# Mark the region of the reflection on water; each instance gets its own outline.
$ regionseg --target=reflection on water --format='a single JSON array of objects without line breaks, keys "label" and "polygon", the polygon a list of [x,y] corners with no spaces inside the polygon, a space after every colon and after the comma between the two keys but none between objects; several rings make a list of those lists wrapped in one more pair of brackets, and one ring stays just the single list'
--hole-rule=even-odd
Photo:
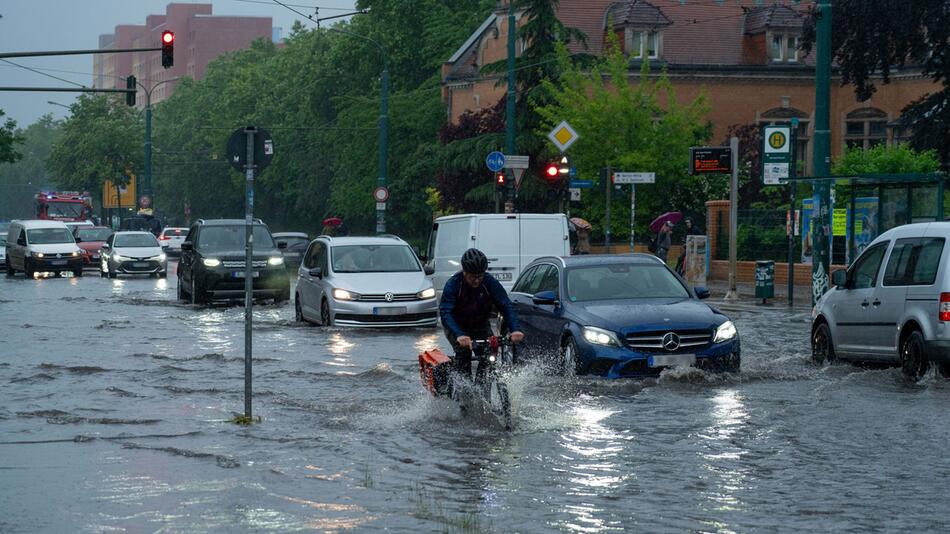
[{"label": "reflection on water", "polygon": [[[735,511],[743,508],[738,494],[746,491],[747,469],[741,460],[748,452],[743,445],[743,439],[739,434],[747,424],[749,417],[741,396],[736,389],[724,389],[713,396],[710,412],[711,420],[709,426],[700,433],[700,438],[704,440],[706,446],[702,455],[704,462],[701,467],[706,473],[703,477],[708,483],[709,490],[703,492],[703,496],[712,503],[709,509],[723,511]],[[730,532],[724,525],[719,525],[715,530],[721,532]]]}]

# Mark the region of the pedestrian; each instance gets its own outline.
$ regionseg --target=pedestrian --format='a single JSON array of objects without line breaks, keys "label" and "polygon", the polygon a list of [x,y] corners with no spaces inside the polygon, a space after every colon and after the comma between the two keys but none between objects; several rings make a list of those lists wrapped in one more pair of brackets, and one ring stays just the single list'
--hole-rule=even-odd
[{"label": "pedestrian", "polygon": [[590,254],[590,228],[577,227],[576,231],[577,239],[576,247],[577,249],[577,253],[583,255]]},{"label": "pedestrian", "polygon": [[672,245],[671,233],[673,227],[673,223],[667,220],[662,226],[656,238],[656,248],[655,255],[665,262],[667,261],[668,253]]}]

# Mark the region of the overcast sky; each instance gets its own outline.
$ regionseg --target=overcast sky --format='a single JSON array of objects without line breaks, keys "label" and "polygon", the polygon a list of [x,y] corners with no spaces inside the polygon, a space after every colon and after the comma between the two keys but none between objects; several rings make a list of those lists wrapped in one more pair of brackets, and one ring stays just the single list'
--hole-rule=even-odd
[{"label": "overcast sky", "polygon": [[[99,35],[113,33],[117,24],[144,24],[148,14],[164,14],[169,0],[0,0],[0,52],[97,49]],[[92,86],[93,55],[17,58],[7,60],[42,72],[36,73],[0,60],[0,87],[70,87],[75,85],[45,75],[54,75],[67,81]],[[0,108],[21,127],[26,127],[45,113],[52,113],[55,118],[63,118],[69,111],[48,101],[69,105],[79,93],[30,92],[0,92]],[[212,15],[270,16],[274,27],[281,27],[283,37],[288,34],[295,20],[303,20],[310,28],[316,25],[272,0],[206,0],[202,2],[181,0],[176,3],[209,3],[213,5]],[[279,0],[306,15],[313,15],[315,5],[320,7],[320,18],[352,11],[354,0]]]}]

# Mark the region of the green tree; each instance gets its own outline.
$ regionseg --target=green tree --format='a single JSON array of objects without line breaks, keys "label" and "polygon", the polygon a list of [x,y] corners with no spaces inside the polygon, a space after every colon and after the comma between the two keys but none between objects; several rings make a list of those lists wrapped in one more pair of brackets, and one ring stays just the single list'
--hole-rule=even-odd
[{"label": "green tree", "polygon": [[870,174],[929,173],[936,172],[941,167],[936,150],[917,151],[905,145],[890,147],[880,145],[867,149],[855,148],[846,150],[842,156],[836,159],[832,167],[832,175],[851,176]]},{"label": "green tree", "polygon": [[[12,119],[8,119],[0,123],[0,163],[17,161],[22,155],[15,150],[16,145],[24,140],[17,132],[16,127],[16,122]],[[2,109],[0,112],[0,122],[5,114]]]},{"label": "green tree", "polygon": [[[841,76],[842,85],[853,83],[858,100],[868,100],[876,89],[876,80],[880,77],[883,83],[889,83],[892,70],[910,65],[921,66],[924,75],[942,84],[942,88],[924,96],[902,110],[901,125],[912,130],[911,146],[917,150],[936,149],[944,167],[950,167],[950,144],[945,142],[950,135],[950,11],[946,1],[928,0],[835,0],[832,17],[832,55]],[[803,32],[802,46],[807,53],[813,45],[816,37],[817,8],[813,7]]]},{"label": "green tree", "polygon": [[49,175],[56,186],[69,189],[90,191],[101,202],[103,181],[110,180],[121,186],[128,183],[129,173],[141,174],[143,155],[142,149],[144,136],[141,115],[137,110],[128,107],[118,96],[95,96],[83,94],[71,107],[71,115],[63,122],[60,135],[53,145],[46,164]]},{"label": "green tree", "polygon": [[[638,82],[628,82],[628,62],[620,50],[616,38],[608,39],[608,53],[588,71],[571,65],[565,47],[559,53],[563,72],[560,83],[543,82],[553,97],[553,103],[536,108],[543,120],[537,133],[541,136],[562,120],[567,120],[579,134],[579,140],[570,148],[570,155],[580,177],[590,179],[596,177],[601,169],[609,165],[615,170],[656,172],[656,185],[637,188],[637,211],[641,214],[637,231],[642,236],[648,222],[657,214],[671,210],[693,212],[701,210],[711,187],[705,176],[688,176],[688,148],[707,142],[712,128],[704,117],[708,110],[705,95],[683,105],[678,102],[674,89],[665,74],[651,79],[648,62],[643,64]],[[629,200],[614,194],[612,234],[623,235],[629,227]],[[581,215],[593,222],[603,220],[604,194],[588,192],[581,204]],[[595,236],[604,230],[595,226]]]},{"label": "green tree", "polygon": [[53,185],[46,172],[45,165],[53,144],[58,136],[61,123],[55,120],[48,114],[41,117],[38,121],[24,129],[15,131],[23,140],[21,150],[23,157],[16,162],[0,164],[0,219],[28,218],[33,215],[32,205],[33,197],[36,193]]}]

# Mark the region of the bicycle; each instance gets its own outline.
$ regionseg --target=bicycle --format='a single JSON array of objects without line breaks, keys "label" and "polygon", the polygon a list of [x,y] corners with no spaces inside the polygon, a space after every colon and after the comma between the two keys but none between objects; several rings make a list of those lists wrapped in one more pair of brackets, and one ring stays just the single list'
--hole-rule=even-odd
[{"label": "bicycle", "polygon": [[504,380],[504,374],[513,367],[513,344],[507,336],[503,337],[494,336],[481,340],[472,340],[472,364],[478,364],[473,381],[460,382],[462,378],[450,370],[451,360],[439,350],[426,351],[419,355],[420,377],[424,386],[434,396],[448,396],[464,410],[470,408],[465,390],[473,390],[477,395],[478,399],[487,410],[500,420],[508,432],[512,427],[511,400],[507,385]]}]

